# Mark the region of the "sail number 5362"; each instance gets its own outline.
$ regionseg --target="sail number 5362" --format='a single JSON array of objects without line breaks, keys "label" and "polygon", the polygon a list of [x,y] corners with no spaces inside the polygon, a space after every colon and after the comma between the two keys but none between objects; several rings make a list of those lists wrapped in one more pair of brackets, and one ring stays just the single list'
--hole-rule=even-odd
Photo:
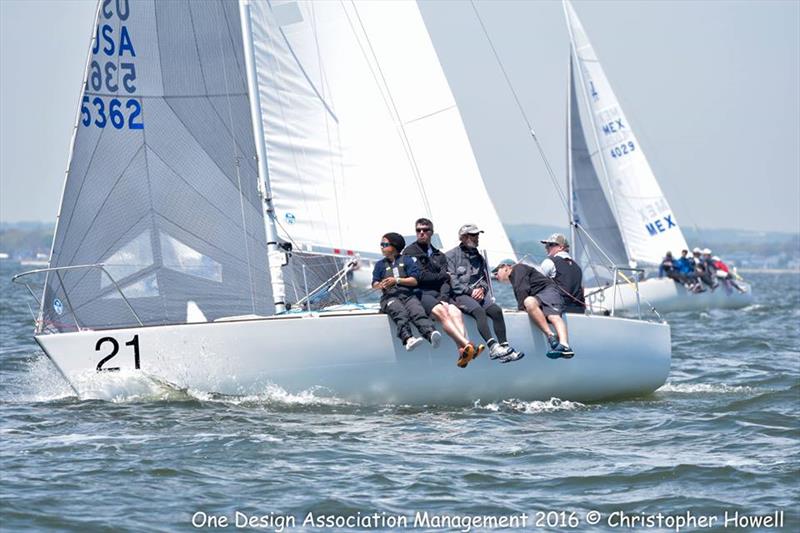
[{"label": "sail number 5362", "polygon": [[[98,372],[109,371],[119,371],[121,367],[109,367],[103,366],[118,354],[120,346],[118,341],[113,337],[103,337],[98,340],[95,347],[96,352],[104,351],[103,345],[109,345],[105,350],[110,350],[98,363],[96,367]],[[138,335],[135,335],[131,340],[125,343],[125,346],[131,346],[133,351],[134,369],[140,369],[140,360]]]}]

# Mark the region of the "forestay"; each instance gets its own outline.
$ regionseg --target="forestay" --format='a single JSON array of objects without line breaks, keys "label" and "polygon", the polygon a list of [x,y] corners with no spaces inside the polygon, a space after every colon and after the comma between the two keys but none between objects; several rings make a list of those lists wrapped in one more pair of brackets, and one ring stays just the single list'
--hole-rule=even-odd
[{"label": "forestay", "polygon": [[[249,111],[238,4],[226,1],[121,0],[100,3],[77,125],[52,252],[51,267],[104,263],[144,324],[184,323],[189,302],[194,300],[207,318],[253,313],[272,314],[272,299],[267,267],[265,234],[257,182],[255,150]],[[41,317],[49,328],[62,331],[82,327],[128,326],[137,323],[112,283],[97,269],[80,269],[48,274]]]},{"label": "forestay", "polygon": [[568,145],[570,191],[572,195],[572,219],[580,227],[575,231],[573,251],[574,256],[580,264],[608,265],[609,261],[615,265],[626,265],[628,260],[618,225],[612,213],[592,161],[592,154],[588,147],[584,134],[576,92],[576,77],[573,72],[574,64],[570,56]]},{"label": "forestay", "polygon": [[309,249],[319,247],[377,253],[380,236],[389,230],[409,234],[417,217],[431,217],[447,248],[457,244],[457,228],[467,222],[476,223],[486,231],[481,245],[489,251],[490,261],[515,256],[483,183],[457,107],[415,2],[357,2],[253,2],[250,10],[271,189],[281,236]]},{"label": "forestay", "polygon": [[572,6],[565,0],[564,4],[579,76],[598,146],[600,156],[594,159],[595,167],[604,169],[613,210],[630,260],[643,264],[659,264],[666,250],[677,253],[687,245],[676,219],[650,167],[639,143],[613,91],[583,28]]}]

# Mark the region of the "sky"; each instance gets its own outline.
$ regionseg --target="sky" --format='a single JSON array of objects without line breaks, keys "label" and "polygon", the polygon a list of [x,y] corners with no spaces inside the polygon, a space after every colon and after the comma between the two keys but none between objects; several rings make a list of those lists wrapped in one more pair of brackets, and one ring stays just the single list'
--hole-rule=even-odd
[{"label": "sky", "polygon": [[[576,0],[573,4],[677,219],[683,226],[800,232],[800,0],[731,1]],[[96,3],[91,0],[0,0],[0,222],[56,220]],[[454,0],[421,3],[420,8],[459,107],[488,189],[503,222],[565,225],[567,216],[469,2]],[[564,188],[566,92],[569,45],[561,1],[476,1],[476,7],[560,184]]]}]

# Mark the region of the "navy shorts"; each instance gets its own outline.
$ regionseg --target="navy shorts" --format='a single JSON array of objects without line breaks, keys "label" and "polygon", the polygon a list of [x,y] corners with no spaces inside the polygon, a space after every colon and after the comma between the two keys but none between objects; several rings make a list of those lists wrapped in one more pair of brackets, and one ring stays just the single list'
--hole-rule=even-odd
[{"label": "navy shorts", "polygon": [[564,312],[564,305],[562,296],[556,288],[552,286],[548,286],[532,296],[537,299],[545,316],[560,315]]}]

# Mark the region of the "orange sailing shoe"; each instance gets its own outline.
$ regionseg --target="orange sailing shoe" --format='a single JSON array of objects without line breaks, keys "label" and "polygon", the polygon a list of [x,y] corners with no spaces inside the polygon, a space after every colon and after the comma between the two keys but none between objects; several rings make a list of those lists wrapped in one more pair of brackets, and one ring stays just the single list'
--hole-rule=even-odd
[{"label": "orange sailing shoe", "polygon": [[470,361],[476,357],[476,348],[472,343],[468,343],[467,345],[459,349],[459,357],[457,362],[457,366],[461,368],[466,368]]}]

